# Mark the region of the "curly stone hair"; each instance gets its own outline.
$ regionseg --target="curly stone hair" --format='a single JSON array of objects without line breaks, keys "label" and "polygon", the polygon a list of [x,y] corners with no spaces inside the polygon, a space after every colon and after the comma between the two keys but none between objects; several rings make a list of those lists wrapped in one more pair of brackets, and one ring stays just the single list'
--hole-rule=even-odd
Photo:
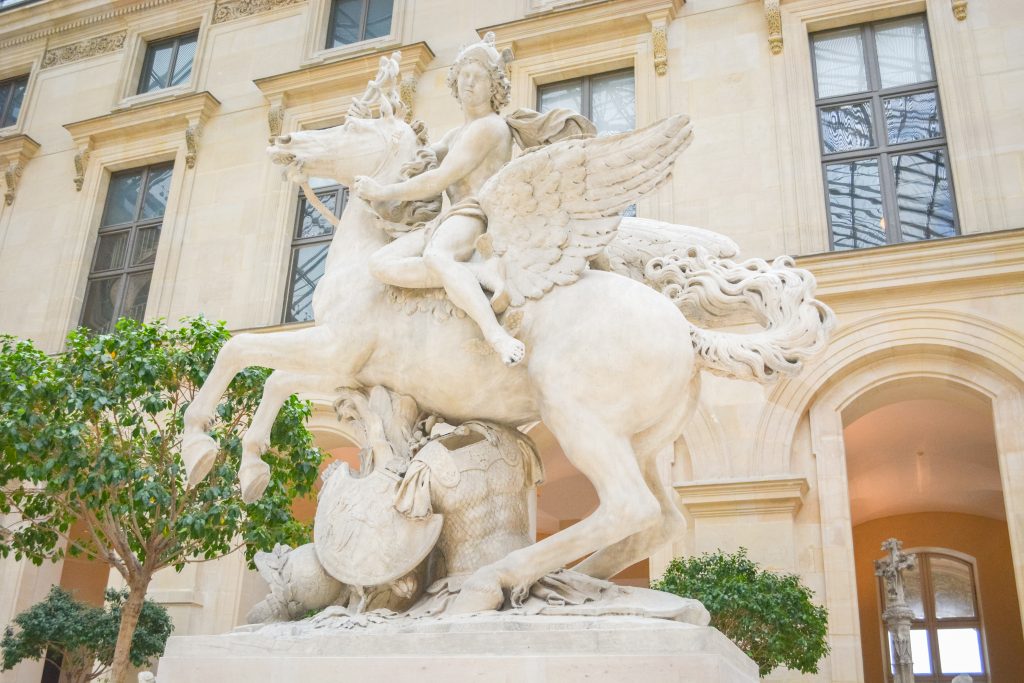
[{"label": "curly stone hair", "polygon": [[457,84],[459,72],[464,65],[471,61],[475,61],[486,68],[490,77],[491,89],[490,106],[496,114],[509,102],[511,91],[511,83],[504,63],[490,64],[473,56],[459,58],[451,65],[446,81],[455,98],[460,101]]}]

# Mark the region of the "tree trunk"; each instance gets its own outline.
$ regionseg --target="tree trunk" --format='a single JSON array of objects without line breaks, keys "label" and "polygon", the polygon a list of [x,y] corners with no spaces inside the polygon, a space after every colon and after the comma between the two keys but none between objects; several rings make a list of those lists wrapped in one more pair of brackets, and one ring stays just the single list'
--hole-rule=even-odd
[{"label": "tree trunk", "polygon": [[126,677],[131,667],[130,656],[131,645],[141,612],[146,592],[151,576],[144,576],[138,580],[129,582],[129,595],[121,609],[121,619],[111,667],[110,683],[127,683]]}]

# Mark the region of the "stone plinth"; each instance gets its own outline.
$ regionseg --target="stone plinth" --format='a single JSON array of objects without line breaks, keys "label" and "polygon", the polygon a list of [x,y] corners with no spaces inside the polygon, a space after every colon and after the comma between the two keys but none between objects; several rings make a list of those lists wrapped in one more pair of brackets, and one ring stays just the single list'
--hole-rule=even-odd
[{"label": "stone plinth", "polygon": [[759,679],[756,665],[716,629],[665,620],[636,617],[477,616],[427,620],[344,630],[330,630],[273,627],[260,631],[231,633],[217,636],[172,636],[157,671],[160,683],[193,683],[200,680],[221,683],[308,683],[331,680],[380,681],[395,683],[443,680],[447,683],[476,681],[545,682],[642,680],[646,683],[755,683]]}]

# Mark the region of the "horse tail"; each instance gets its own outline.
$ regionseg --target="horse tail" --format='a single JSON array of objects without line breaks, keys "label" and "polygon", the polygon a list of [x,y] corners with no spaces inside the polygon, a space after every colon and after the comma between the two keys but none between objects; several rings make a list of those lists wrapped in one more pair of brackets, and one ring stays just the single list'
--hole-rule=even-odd
[{"label": "horse tail", "polygon": [[[755,258],[739,262],[717,258],[701,247],[693,247],[684,252],[651,259],[645,266],[645,280],[672,300],[683,312],[690,322],[693,345],[700,363],[708,371],[722,376],[766,382],[776,379],[780,373],[792,374],[800,371],[802,360],[824,347],[835,324],[835,317],[830,307],[812,297],[817,283],[809,271],[795,267],[789,256],[778,257],[771,263]],[[749,333],[732,333],[699,327],[693,322],[712,323],[712,319],[738,313],[752,315],[764,329]]]}]

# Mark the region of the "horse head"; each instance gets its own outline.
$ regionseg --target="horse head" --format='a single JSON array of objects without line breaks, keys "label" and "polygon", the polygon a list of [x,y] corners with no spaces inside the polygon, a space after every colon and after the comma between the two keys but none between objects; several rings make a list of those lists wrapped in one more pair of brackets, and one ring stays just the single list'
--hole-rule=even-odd
[{"label": "horse head", "polygon": [[343,185],[350,185],[356,176],[384,177],[413,157],[420,143],[417,133],[403,118],[405,107],[400,98],[398,85],[400,52],[388,57],[382,57],[377,77],[369,83],[363,96],[354,100],[342,125],[324,129],[299,131],[272,138],[267,151],[273,162],[285,166],[286,177],[301,182],[312,176],[333,179]]}]

